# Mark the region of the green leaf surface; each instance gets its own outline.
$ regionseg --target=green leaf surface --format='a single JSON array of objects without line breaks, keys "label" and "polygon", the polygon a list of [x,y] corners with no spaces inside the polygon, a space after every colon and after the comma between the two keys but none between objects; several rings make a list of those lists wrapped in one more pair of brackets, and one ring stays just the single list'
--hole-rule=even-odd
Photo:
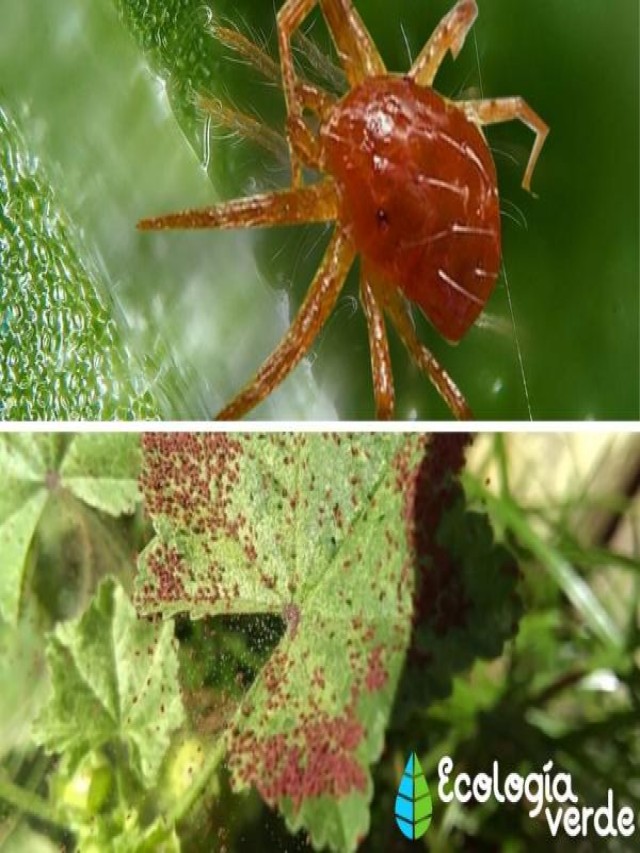
[{"label": "green leaf surface", "polygon": [[11,752],[29,746],[31,722],[45,701],[47,692],[47,681],[45,677],[44,644],[41,627],[36,616],[32,611],[24,615],[14,628],[0,619],[0,683],[2,687],[0,707],[0,762]]},{"label": "green leaf surface", "polygon": [[86,504],[115,516],[132,513],[139,498],[138,477],[140,466],[140,451],[138,437],[132,434],[85,433],[77,436],[66,454],[60,470],[63,485]]},{"label": "green leaf surface", "polygon": [[[180,126],[197,155],[201,156],[203,144],[202,125],[203,112],[197,103],[197,96],[230,98],[238,108],[245,109],[255,97],[257,86],[260,97],[260,115],[271,118],[283,116],[282,96],[277,88],[265,86],[264,79],[250,70],[245,62],[234,62],[238,57],[225,48],[211,32],[211,24],[220,23],[232,27],[245,17],[246,32],[263,33],[273,29],[273,8],[269,5],[251,4],[247,21],[243,3],[220,0],[209,10],[196,0],[113,0],[117,13],[152,69],[165,82],[167,96]],[[257,169],[262,170],[268,162],[274,168],[274,161],[259,147],[250,145],[251,158],[239,156],[216,132],[210,134],[207,168],[215,187],[224,193],[236,191]],[[281,172],[286,169],[286,163],[280,163]]]},{"label": "green leaf surface", "polygon": [[11,624],[15,624],[18,618],[22,589],[22,580],[28,553],[34,533],[48,497],[45,489],[38,489],[35,493],[19,495],[14,492],[13,497],[18,499],[20,503],[11,514],[3,517],[0,523],[0,550],[2,565],[0,572],[0,615]]},{"label": "green leaf surface", "polygon": [[11,625],[15,625],[18,618],[24,571],[31,542],[48,496],[44,487],[47,471],[52,469],[55,462],[57,440],[54,436],[7,434],[0,437],[0,469],[4,474],[4,484],[0,492],[0,558],[2,562],[0,573],[0,615]]},{"label": "green leaf surface", "polygon": [[[255,786],[268,804],[279,806],[291,831],[306,829],[316,847],[351,851],[368,830],[372,786],[370,767],[380,756],[395,700],[403,712],[415,710],[450,688],[451,676],[479,656],[497,655],[518,617],[513,560],[494,543],[486,519],[466,512],[458,479],[468,439],[464,436],[368,435],[155,434],[143,437],[142,491],[157,534],[139,559],[136,604],[145,613],[202,615],[256,613],[279,613],[287,630],[247,692],[227,732],[228,761],[235,787]],[[407,661],[412,676],[401,676]]]},{"label": "green leaf surface", "polygon": [[141,375],[121,339],[105,296],[106,286],[82,246],[79,233],[64,212],[38,159],[32,155],[13,117],[0,105],[0,334],[0,361],[2,368],[0,418],[18,420],[150,418],[158,412]]},{"label": "green leaf surface", "polygon": [[[387,472],[392,457],[408,439],[391,434],[349,436],[210,434],[147,434],[143,436],[144,465],[141,485],[149,514],[158,534],[141,556],[137,603],[155,613],[160,607],[164,615],[186,609],[193,615],[220,613],[281,612],[285,606],[312,592],[351,538],[352,530]],[[172,566],[172,587],[164,588],[164,566]]]},{"label": "green leaf surface", "polygon": [[139,438],[132,434],[113,434],[66,437],[56,434],[16,434],[0,435],[0,468],[5,475],[4,487],[0,492],[0,551],[2,562],[0,574],[0,616],[13,626],[18,618],[29,549],[48,501],[53,497],[64,500],[70,493],[86,504],[114,515],[132,512],[139,492],[136,479],[139,469]]},{"label": "green leaf surface", "polygon": [[368,828],[368,806],[373,790],[368,766],[378,759],[410,633],[412,575],[408,540],[401,522],[404,494],[399,478],[400,458],[409,468],[419,460],[423,439],[396,435],[321,436],[317,435],[212,435],[168,436],[145,436],[144,492],[158,535],[142,557],[137,600],[143,611],[169,613],[277,612],[288,622],[287,633],[250,690],[229,739],[230,763],[236,787],[255,785],[268,803],[280,805],[292,829],[307,828],[316,845],[351,851]]},{"label": "green leaf surface", "polygon": [[90,607],[80,619],[59,625],[48,641],[47,654],[53,688],[51,699],[34,725],[34,737],[50,751],[80,756],[105,744],[124,745],[131,751],[133,766],[143,784],[150,787],[155,781],[171,735],[184,721],[184,713],[177,680],[178,665],[173,636],[173,624],[168,622],[158,627],[138,618],[122,589],[111,580],[106,580],[100,587]]}]

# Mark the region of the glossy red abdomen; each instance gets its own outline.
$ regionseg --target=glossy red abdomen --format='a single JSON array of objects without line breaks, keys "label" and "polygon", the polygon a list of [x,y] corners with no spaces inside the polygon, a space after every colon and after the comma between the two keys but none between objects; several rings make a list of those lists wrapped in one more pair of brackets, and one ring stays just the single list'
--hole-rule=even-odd
[{"label": "glossy red abdomen", "polygon": [[406,77],[372,77],[349,92],[337,106],[321,130],[326,167],[335,179],[341,194],[341,218],[350,228],[369,274],[400,289],[411,300],[418,304],[441,334],[450,341],[460,340],[485,306],[497,278],[500,262],[500,218],[495,166],[481,131],[461,111],[429,88],[418,86]]}]

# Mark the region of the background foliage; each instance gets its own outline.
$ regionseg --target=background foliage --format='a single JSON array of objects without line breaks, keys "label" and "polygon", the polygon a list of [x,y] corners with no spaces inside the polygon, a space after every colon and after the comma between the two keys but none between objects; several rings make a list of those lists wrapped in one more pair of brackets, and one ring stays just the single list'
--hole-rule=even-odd
[{"label": "background foliage", "polygon": [[[281,94],[251,73],[207,33],[208,10],[199,0],[115,0],[47,2],[0,0],[2,105],[22,127],[28,150],[39,157],[58,202],[82,237],[82,256],[105,303],[117,305],[122,349],[129,348],[143,365],[140,393],[150,386],[161,414],[173,417],[208,417],[247,379],[281,334],[310,281],[325,238],[321,229],[279,229],[275,232],[140,235],[133,228],[138,217],[284,184],[288,180],[285,165],[215,128],[193,107],[193,94],[219,94],[238,107],[281,121]],[[537,201],[518,188],[532,135],[516,123],[494,128],[488,133],[498,166],[504,213],[504,258],[534,418],[635,418],[639,416],[638,243],[638,6],[635,0],[618,0],[614,10],[596,0],[482,1],[474,34],[456,64],[447,60],[436,83],[445,95],[522,94],[552,127],[534,182]],[[311,371],[307,363],[258,413],[264,417],[370,417],[372,406],[365,325],[350,289],[318,343]],[[491,328],[475,328],[456,349],[447,345],[420,319],[420,333],[460,383],[478,417],[513,419],[528,416],[505,286],[502,278],[489,306]],[[447,0],[384,4],[361,0],[359,7],[390,68],[403,70],[451,3]],[[449,416],[399,346],[393,345],[400,416]],[[273,7],[244,0],[215,4],[214,13],[275,49]],[[327,37],[311,17],[308,34],[325,50]],[[13,281],[3,260],[3,303]]]}]

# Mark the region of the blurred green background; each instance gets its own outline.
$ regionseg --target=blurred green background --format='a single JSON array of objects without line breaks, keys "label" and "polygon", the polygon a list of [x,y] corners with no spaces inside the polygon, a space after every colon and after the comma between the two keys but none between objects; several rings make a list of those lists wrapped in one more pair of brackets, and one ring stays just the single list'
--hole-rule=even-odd
[{"label": "blurred green background", "polygon": [[[90,5],[79,0],[0,0],[0,100],[19,120],[31,149],[41,158],[66,209],[81,230],[84,244],[100,265],[114,300],[122,311],[126,342],[141,356],[166,418],[208,418],[249,378],[280,337],[308,287],[326,239],[325,229],[308,227],[260,232],[138,234],[134,225],[140,217],[285,185],[288,170],[250,145],[209,126],[192,104],[194,94],[218,93],[238,107],[277,122],[282,118],[280,93],[225,52],[205,30],[210,13],[201,0],[95,0]],[[488,136],[498,168],[502,202],[505,271],[487,308],[487,324],[474,328],[456,348],[446,344],[421,317],[418,331],[462,388],[477,418],[528,419],[529,413],[506,286],[508,280],[533,419],[637,419],[640,413],[640,387],[638,254],[639,112],[637,0],[517,0],[479,0],[480,16],[459,60],[446,59],[435,86],[448,97],[521,94],[552,128],[533,181],[536,200],[519,188],[533,135],[515,122],[490,129]],[[255,414],[265,418],[365,418],[374,416],[366,328],[352,279],[310,358]],[[362,0],[357,5],[391,70],[405,70],[452,2],[448,0]],[[446,418],[450,414],[394,338],[392,344],[399,417]],[[265,42],[275,56],[274,9],[272,3],[224,2],[209,4],[218,16]],[[328,47],[319,17],[311,15],[306,30],[321,45]]]}]

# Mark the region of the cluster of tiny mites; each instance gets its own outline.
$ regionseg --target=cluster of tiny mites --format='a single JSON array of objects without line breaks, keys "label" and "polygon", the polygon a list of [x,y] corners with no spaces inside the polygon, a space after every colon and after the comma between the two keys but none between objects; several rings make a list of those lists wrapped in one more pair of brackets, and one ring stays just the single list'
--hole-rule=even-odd
[{"label": "cluster of tiny mites", "polygon": [[[239,784],[256,786],[271,805],[288,796],[297,809],[308,798],[325,794],[337,798],[366,788],[367,772],[356,754],[365,733],[358,715],[364,695],[385,689],[389,680],[387,655],[396,653],[407,643],[403,632],[388,645],[376,641],[376,629],[366,618],[354,614],[354,635],[348,642],[347,657],[350,674],[350,696],[340,710],[327,711],[327,701],[335,707],[336,695],[327,695],[328,676],[323,667],[317,665],[303,697],[293,686],[296,664],[288,649],[277,649],[261,673],[266,698],[260,709],[247,705],[242,722],[231,732],[230,763]],[[249,442],[224,435],[165,434],[144,436],[145,461],[142,486],[150,516],[167,519],[175,529],[200,536],[204,550],[212,530],[226,536],[250,533],[245,522],[239,532],[237,514],[229,512],[233,490],[237,488],[241,455],[256,451]],[[189,579],[195,580],[178,551],[168,543],[160,543],[149,552],[147,564],[152,577],[142,591],[149,601],[189,601]],[[215,603],[220,599],[219,571],[212,563],[212,570],[197,585],[197,601]],[[323,495],[321,521],[331,521],[339,529],[344,522],[343,508],[330,493]],[[288,732],[268,733],[276,718],[293,705],[298,705],[297,724]],[[297,610],[290,638],[304,625],[305,615]],[[289,442],[282,443],[285,464],[294,462]],[[374,585],[384,577],[385,558],[372,581]],[[361,483],[355,474],[350,484],[356,494]],[[316,625],[319,633],[329,637],[328,626]],[[406,476],[397,483],[399,491],[406,489]],[[386,541],[391,551],[398,542]]]},{"label": "cluster of tiny mites", "polygon": [[[294,690],[291,682],[295,675],[293,658],[284,650],[277,650],[263,671],[264,692],[267,698],[258,711],[254,705],[246,708],[246,723],[240,723],[232,733],[230,745],[230,766],[239,785],[255,785],[268,804],[274,805],[284,797],[289,797],[297,810],[306,798],[324,795],[340,797],[365,790],[367,778],[365,770],[355,754],[364,737],[364,727],[358,716],[363,694],[380,691],[388,684],[389,676],[384,659],[390,649],[381,644],[370,647],[376,631],[361,621],[359,633],[368,637],[369,643],[348,641],[350,648],[347,657],[351,671],[349,699],[339,714],[331,715],[323,706],[327,701],[336,702],[335,694],[328,696],[325,669],[318,665],[306,686],[307,693],[303,696]],[[288,708],[299,721],[289,732],[267,733],[273,720]]]},{"label": "cluster of tiny mites", "polygon": [[[242,443],[231,436],[222,434],[171,433],[165,434],[150,433],[143,436],[144,463],[141,481],[147,511],[151,517],[165,516],[171,519],[177,527],[197,533],[228,528],[227,507],[238,484],[239,474],[238,460],[243,452]],[[216,500],[211,500],[211,482],[217,485]]]},{"label": "cluster of tiny mites", "polygon": [[353,755],[364,734],[363,727],[352,714],[347,713],[333,719],[328,714],[316,715],[315,720],[296,727],[290,732],[261,737],[253,731],[239,733],[233,744],[231,765],[239,783],[246,785],[255,785],[266,802],[273,806],[285,797],[289,797],[296,811],[307,798],[323,795],[342,797],[355,791],[362,792],[366,789],[366,773]]},{"label": "cluster of tiny mites", "polygon": [[383,659],[385,651],[385,646],[379,645],[370,650],[367,666],[367,671],[365,677],[365,686],[368,692],[373,692],[382,689],[388,681],[388,673],[384,666]]},{"label": "cluster of tiny mites", "polygon": [[147,567],[153,578],[153,584],[147,580],[142,586],[139,596],[141,603],[160,602],[168,602],[180,600],[186,600],[186,591],[183,584],[182,578],[187,569],[181,556],[176,549],[159,543],[147,556]]},{"label": "cluster of tiny mites", "polygon": [[[230,510],[234,492],[238,487],[240,458],[245,451],[242,441],[223,434],[181,434],[148,434],[143,437],[144,464],[141,479],[141,487],[145,500],[146,510],[150,517],[167,519],[176,533],[188,533],[198,537],[204,554],[210,553],[213,538],[224,537],[240,542],[250,564],[258,558],[251,532],[244,516]],[[146,565],[155,579],[154,588],[148,583],[143,589],[143,596],[163,601],[186,600],[190,597],[185,585],[187,579],[195,580],[191,569],[172,545],[160,544],[148,556]],[[227,593],[220,575],[221,568],[212,557],[207,570],[199,579],[197,599],[200,603],[215,604],[237,590],[237,585]]]}]

